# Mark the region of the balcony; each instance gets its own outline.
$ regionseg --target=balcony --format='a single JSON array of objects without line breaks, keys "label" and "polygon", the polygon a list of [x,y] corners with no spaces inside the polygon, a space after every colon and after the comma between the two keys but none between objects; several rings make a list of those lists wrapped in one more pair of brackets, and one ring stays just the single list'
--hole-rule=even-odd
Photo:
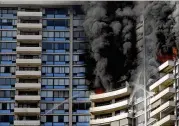
[{"label": "balcony", "polygon": [[42,24],[40,23],[17,23],[17,29],[24,31],[23,30],[37,31],[41,30],[42,28]]},{"label": "balcony", "polygon": [[93,114],[99,114],[113,112],[118,110],[127,108],[129,104],[129,101],[127,100],[123,100],[123,101],[115,103],[108,105],[96,107],[90,108],[90,112]]},{"label": "balcony", "polygon": [[22,90],[37,90],[41,89],[41,83],[16,83],[15,85],[15,89]]},{"label": "balcony", "polygon": [[41,100],[41,99],[40,95],[15,95],[15,100],[21,102],[27,101],[28,102],[36,102]]},{"label": "balcony", "polygon": [[23,78],[40,78],[41,76],[41,71],[16,71],[16,77]]},{"label": "balcony", "polygon": [[171,101],[169,101],[163,104],[159,107],[158,106],[155,110],[151,111],[150,116],[151,117],[155,117],[153,118],[158,117],[159,117],[160,112],[165,113],[170,112],[172,109],[174,112],[175,102]]},{"label": "balcony", "polygon": [[172,71],[174,67],[174,61],[171,61],[169,60],[167,61],[158,67],[158,70],[163,73],[167,73],[172,72]]},{"label": "balcony", "polygon": [[170,87],[167,88],[156,95],[150,99],[150,104],[151,104],[160,99],[165,99],[165,100],[170,98],[170,97],[174,95],[175,91],[175,89]]},{"label": "balcony", "polygon": [[161,120],[157,122],[153,125],[151,126],[173,126],[175,122],[176,118],[174,115],[169,115],[165,117],[161,119]]},{"label": "balcony", "polygon": [[42,47],[16,47],[16,52],[19,54],[41,54],[42,51]]},{"label": "balcony", "polygon": [[22,42],[26,43],[24,42],[29,43],[29,42],[32,43],[37,43],[42,41],[42,35],[17,35],[17,41]]},{"label": "balcony", "polygon": [[95,125],[108,124],[112,122],[121,120],[127,118],[132,118],[132,114],[126,113],[122,113],[122,114],[110,117],[107,118],[97,119],[90,120],[90,125]]},{"label": "balcony", "polygon": [[40,120],[14,120],[14,126],[40,126]]},{"label": "balcony", "polygon": [[149,87],[150,91],[157,92],[159,91],[159,86],[168,87],[173,84],[174,79],[174,75],[172,74],[168,74],[166,75],[158,80],[158,81],[153,84]]},{"label": "balcony", "polygon": [[107,101],[118,98],[123,97],[130,95],[131,91],[131,88],[129,87],[128,87],[114,91],[111,91],[106,93],[98,94],[91,94],[90,96],[90,100],[94,102],[98,102]]},{"label": "balcony", "polygon": [[23,114],[28,115],[35,115],[40,114],[40,108],[14,108],[14,113],[20,115],[22,114],[25,115]]},{"label": "balcony", "polygon": [[40,66],[41,64],[41,59],[16,59],[16,64],[19,66],[28,66],[26,65],[31,66]]},{"label": "balcony", "polygon": [[19,11],[18,10],[17,15],[19,18],[27,19],[31,18],[29,19],[40,19],[42,16],[42,12],[31,12],[23,11]]}]

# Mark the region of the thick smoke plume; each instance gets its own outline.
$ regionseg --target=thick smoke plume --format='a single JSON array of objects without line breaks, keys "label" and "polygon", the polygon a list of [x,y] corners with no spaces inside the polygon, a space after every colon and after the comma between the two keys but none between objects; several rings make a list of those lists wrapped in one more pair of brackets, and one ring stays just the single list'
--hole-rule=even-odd
[{"label": "thick smoke plume", "polygon": [[137,52],[136,51],[136,36],[135,32],[136,18],[135,11],[133,10],[135,6],[134,2],[87,2],[84,6],[84,10],[86,14],[85,21],[83,25],[90,42],[90,55],[92,59],[94,59],[93,65],[94,71],[90,70],[86,70],[94,73],[91,73],[90,82],[94,88],[102,87],[107,90],[111,90],[109,89],[114,88],[120,87],[123,82],[130,79],[132,69],[135,68],[136,63],[135,60]]},{"label": "thick smoke plume", "polygon": [[[172,16],[174,9],[174,5],[170,4],[170,2],[158,2],[154,1],[152,2],[140,2],[136,3],[132,2],[87,2],[84,6],[84,10],[86,14],[85,21],[83,25],[90,42],[89,52],[91,60],[88,65],[91,64],[90,71],[87,67],[89,73],[87,77],[92,87],[96,88],[98,87],[102,87],[108,90],[112,88],[116,88],[121,86],[125,81],[130,81],[128,82],[136,84],[136,78],[139,77],[143,78],[144,64],[144,59],[145,61],[146,69],[145,67],[147,84],[154,82],[159,76],[157,68],[162,62],[162,56],[173,56],[173,47],[179,44],[175,43],[175,38],[178,33],[174,32],[174,24],[177,28],[179,25],[175,24],[175,20]],[[136,30],[138,22],[137,21],[142,14],[143,18],[140,20],[146,24],[139,29],[140,35]],[[138,83],[143,83],[143,79],[139,79],[142,80]],[[141,41],[136,39],[141,38]],[[144,51],[144,45],[145,47],[145,54]]]},{"label": "thick smoke plume", "polygon": [[175,20],[175,24],[173,28],[173,32],[175,33],[175,38],[176,38],[175,42],[178,50],[179,50],[179,6],[177,5],[178,1],[176,3],[176,1],[171,4],[176,7],[174,9],[176,10],[172,13],[174,14],[172,15]]},{"label": "thick smoke plume", "polygon": [[150,80],[155,80],[157,79],[159,75],[157,69],[160,63],[162,63],[159,58],[160,57],[166,55],[172,55],[172,48],[175,47],[175,39],[174,32],[172,31],[174,23],[174,20],[171,15],[173,11],[173,6],[170,5],[170,2],[166,2],[162,1],[164,2],[150,2],[147,6],[144,13],[145,26],[145,30],[146,50],[146,65],[147,69],[146,70],[148,83],[153,82]]}]

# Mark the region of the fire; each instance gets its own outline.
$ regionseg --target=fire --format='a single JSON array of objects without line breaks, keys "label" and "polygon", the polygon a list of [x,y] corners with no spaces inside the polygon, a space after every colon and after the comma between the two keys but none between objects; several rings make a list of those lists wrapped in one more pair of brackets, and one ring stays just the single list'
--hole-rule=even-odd
[{"label": "fire", "polygon": [[106,91],[102,88],[96,88],[95,91],[96,94],[101,94],[105,92]]},{"label": "fire", "polygon": [[176,47],[172,47],[171,51],[172,49],[171,53],[167,53],[163,54],[162,52],[162,54],[158,54],[157,56],[157,60],[161,63],[163,63],[168,60],[172,60],[176,59],[177,55],[178,52]]}]

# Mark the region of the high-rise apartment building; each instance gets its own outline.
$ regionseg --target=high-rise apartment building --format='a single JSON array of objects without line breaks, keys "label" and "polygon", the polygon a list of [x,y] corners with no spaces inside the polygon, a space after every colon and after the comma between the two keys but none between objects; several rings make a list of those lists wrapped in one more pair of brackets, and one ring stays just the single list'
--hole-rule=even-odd
[{"label": "high-rise apartment building", "polygon": [[[161,65],[158,69],[160,76],[156,82],[148,86],[148,92],[154,92],[153,96],[148,94],[144,95],[144,87],[139,90],[134,97],[133,87],[128,85],[124,85],[119,89],[99,94],[90,93],[85,80],[85,59],[84,54],[87,48],[88,42],[82,27],[84,19],[84,15],[81,9],[81,3],[55,0],[54,1],[46,0],[42,1],[38,0],[0,0],[0,126],[174,126],[178,126],[178,110],[177,106],[178,102],[178,75],[178,62],[172,61],[168,61]],[[142,17],[137,26],[137,41],[138,46],[142,46],[143,42],[143,21]],[[175,20],[178,21],[178,16]]]},{"label": "high-rise apartment building", "polygon": [[[114,91],[107,92],[99,94],[91,94],[90,99],[92,103],[90,111],[91,115],[91,119],[90,124],[93,126],[152,126],[179,126],[178,115],[178,101],[179,97],[178,90],[179,84],[178,77],[179,65],[179,61],[173,51],[173,54],[169,54],[167,58],[165,56],[161,57],[161,62],[158,68],[156,68],[158,73],[159,73],[159,77],[152,83],[148,85],[144,83],[145,75],[141,82],[141,84],[139,80],[135,85],[131,85],[131,90],[127,96],[126,95],[128,86],[127,85],[121,89],[117,89]],[[145,45],[145,33],[144,24],[145,26],[144,18],[142,18],[143,14],[137,22],[136,30],[137,36],[137,46],[140,52]],[[175,16],[174,17],[177,24],[179,20],[178,15],[179,15],[178,4],[176,4]],[[125,104],[124,102],[126,97],[128,100]],[[141,71],[146,69],[142,63],[144,68]],[[174,29],[177,31],[178,35],[178,29]],[[144,56],[145,52],[141,54]],[[121,100],[115,100],[119,98]]]},{"label": "high-rise apartment building", "polygon": [[86,40],[82,25],[84,18],[83,12],[81,11],[80,2],[43,1],[18,0],[10,1],[2,0],[0,6],[0,90],[0,126],[70,126],[89,126],[90,115],[89,110],[90,105],[88,88],[85,83],[84,53],[86,49],[87,40]]}]

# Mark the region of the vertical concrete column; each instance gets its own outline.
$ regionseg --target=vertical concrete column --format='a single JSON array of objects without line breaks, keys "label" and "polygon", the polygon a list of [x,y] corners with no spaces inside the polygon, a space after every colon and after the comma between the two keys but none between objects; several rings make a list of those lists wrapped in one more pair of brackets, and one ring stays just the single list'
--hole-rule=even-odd
[{"label": "vertical concrete column", "polygon": [[39,77],[38,82],[41,83],[41,78],[40,79]]},{"label": "vertical concrete column", "polygon": [[93,102],[91,102],[91,107],[95,107],[95,103]]},{"label": "vertical concrete column", "polygon": [[[115,102],[115,99],[112,99],[111,105],[112,104],[116,103]],[[115,112],[116,111],[112,112],[112,116],[115,116]]]},{"label": "vertical concrete column", "polygon": [[112,121],[110,126],[120,126],[120,122],[118,121],[114,121],[113,123]]},{"label": "vertical concrete column", "polygon": [[72,7],[69,8],[70,14],[70,63],[69,70],[70,68],[69,78],[70,76],[69,81],[69,126],[72,126],[72,122],[73,118],[72,113],[73,113],[72,108],[73,103],[72,105],[73,98],[72,93],[73,84],[72,86],[73,76],[73,11]]},{"label": "vertical concrete column", "polygon": [[20,41],[19,43],[18,41],[16,46],[19,47],[20,47]]},{"label": "vertical concrete column", "polygon": [[[178,117],[178,107],[177,106],[179,98],[179,92],[178,94],[179,84],[178,74],[179,68],[179,60],[177,60],[175,64],[177,66],[173,67],[175,68],[173,72],[175,77],[174,85],[175,93],[174,102],[175,100],[175,109],[174,114],[176,118],[177,120]],[[175,126],[178,126],[179,123],[178,120],[175,121]]]}]

